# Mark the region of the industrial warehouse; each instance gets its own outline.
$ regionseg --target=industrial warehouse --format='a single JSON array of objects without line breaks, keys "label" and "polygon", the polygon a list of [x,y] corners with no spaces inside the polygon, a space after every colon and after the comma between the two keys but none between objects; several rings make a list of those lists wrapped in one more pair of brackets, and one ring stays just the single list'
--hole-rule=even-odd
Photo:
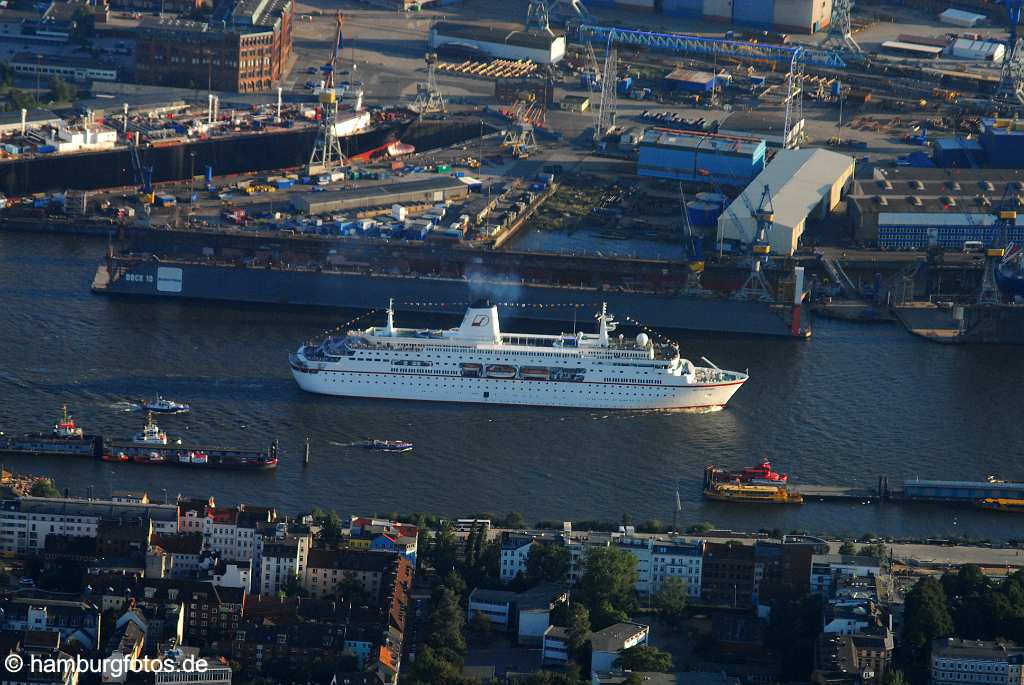
[{"label": "industrial warehouse", "polygon": [[430,47],[438,51],[455,48],[466,48],[477,51],[492,58],[516,60],[530,60],[540,64],[555,64],[564,58],[566,49],[565,37],[546,33],[535,33],[523,31],[507,31],[495,28],[445,22],[438,22],[431,27],[429,41]]}]

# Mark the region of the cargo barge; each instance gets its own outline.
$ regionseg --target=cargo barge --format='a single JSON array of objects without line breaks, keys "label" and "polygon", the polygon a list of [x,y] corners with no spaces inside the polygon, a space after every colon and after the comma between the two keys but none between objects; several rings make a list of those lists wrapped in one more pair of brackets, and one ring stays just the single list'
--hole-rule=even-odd
[{"label": "cargo barge", "polygon": [[100,294],[351,309],[383,309],[391,296],[398,312],[459,315],[472,300],[488,299],[498,306],[500,315],[507,319],[576,322],[582,312],[598,311],[602,304],[643,325],[664,329],[806,338],[810,333],[809,320],[802,320],[793,293],[802,292],[801,269],[773,273],[777,300],[737,297],[750,269],[731,263],[707,263],[698,275],[686,261],[498,250],[466,244],[255,232],[161,230],[127,243],[120,251],[111,250],[97,270],[91,289]]},{"label": "cargo barge", "polygon": [[242,449],[171,444],[150,417],[142,433],[129,440],[106,439],[101,435],[86,434],[69,415],[65,406],[63,416],[50,433],[29,433],[21,435],[0,434],[0,454],[35,456],[71,456],[92,458],[108,462],[175,466],[200,469],[266,470],[278,467],[278,444],[275,439],[268,450]]}]

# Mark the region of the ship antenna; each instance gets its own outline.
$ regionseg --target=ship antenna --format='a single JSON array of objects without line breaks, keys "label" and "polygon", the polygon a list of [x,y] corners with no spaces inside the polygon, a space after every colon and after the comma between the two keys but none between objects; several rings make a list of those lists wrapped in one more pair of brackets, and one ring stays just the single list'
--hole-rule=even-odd
[{"label": "ship antenna", "polygon": [[387,311],[387,331],[389,336],[394,335],[394,302],[393,298],[389,298],[389,303]]},{"label": "ship antenna", "polygon": [[600,324],[599,330],[600,340],[600,345],[603,347],[609,347],[609,334],[607,310],[607,305],[605,301],[602,304],[601,313],[597,316]]}]

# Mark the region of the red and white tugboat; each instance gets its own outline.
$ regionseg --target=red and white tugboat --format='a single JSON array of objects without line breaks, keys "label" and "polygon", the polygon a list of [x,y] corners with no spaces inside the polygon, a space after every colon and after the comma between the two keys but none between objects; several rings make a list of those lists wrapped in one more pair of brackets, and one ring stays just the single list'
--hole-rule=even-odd
[{"label": "red and white tugboat", "polygon": [[55,425],[52,432],[55,437],[64,438],[75,438],[79,439],[83,437],[83,429],[77,426],[73,418],[69,415],[67,405],[63,405],[63,415],[62,420]]}]

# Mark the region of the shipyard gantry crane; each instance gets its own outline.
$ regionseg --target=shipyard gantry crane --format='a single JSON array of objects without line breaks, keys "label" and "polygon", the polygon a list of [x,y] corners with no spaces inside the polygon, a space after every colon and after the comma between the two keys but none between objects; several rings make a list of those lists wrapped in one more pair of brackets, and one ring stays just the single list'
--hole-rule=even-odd
[{"label": "shipyard gantry crane", "polygon": [[325,77],[319,95],[320,111],[320,122],[309,164],[310,173],[330,170],[345,163],[337,130],[338,100],[335,77],[340,61],[344,15],[339,11],[336,15],[336,33],[329,62],[320,68]]},{"label": "shipyard gantry crane", "polygon": [[1010,186],[1008,185],[999,207],[996,211],[994,229],[991,233],[991,241],[986,241],[984,270],[977,300],[978,304],[983,305],[999,304],[1002,300],[996,279],[996,272],[1005,257],[1009,239],[1009,228],[1016,225],[1017,215],[1016,201],[1010,197]]},{"label": "shipyard gantry crane", "polygon": [[836,50],[859,54],[863,51],[852,35],[852,21],[851,17],[853,0],[833,0],[832,12],[826,38],[822,45]]},{"label": "shipyard gantry crane", "polygon": [[[610,55],[610,48],[616,45],[627,45],[687,54],[744,61],[781,63],[788,66],[786,110],[784,138],[788,145],[792,144],[791,128],[796,126],[802,114],[803,71],[806,66],[818,66],[841,70],[848,66],[839,52],[798,46],[755,43],[681,34],[666,34],[587,24],[579,27],[578,33],[582,42],[600,42],[606,45],[606,55]],[[613,82],[611,102],[614,106],[614,86]],[[608,73],[607,68],[605,72],[606,82]],[[602,89],[602,102],[605,94]]]},{"label": "shipyard gantry crane", "polygon": [[1015,109],[1024,105],[1024,46],[1018,35],[1018,28],[1022,13],[1022,7],[1024,0],[1004,0],[1007,13],[1009,35],[1002,65],[999,84],[992,98],[992,103],[996,108],[1007,107]]},{"label": "shipyard gantry crane", "polygon": [[426,83],[417,84],[417,94],[412,108],[419,114],[421,120],[427,113],[444,113],[446,109],[446,102],[437,84],[436,75],[436,66],[438,58],[436,53],[428,53],[424,56],[427,67],[427,79]]},{"label": "shipyard gantry crane", "polygon": [[767,263],[771,250],[769,237],[774,221],[774,209],[770,186],[765,183],[758,206],[753,208],[745,193],[741,193],[757,225],[755,237],[751,247],[751,270],[743,285],[734,295],[737,299],[758,299],[768,301],[774,301],[774,295],[764,275],[764,267]]}]

